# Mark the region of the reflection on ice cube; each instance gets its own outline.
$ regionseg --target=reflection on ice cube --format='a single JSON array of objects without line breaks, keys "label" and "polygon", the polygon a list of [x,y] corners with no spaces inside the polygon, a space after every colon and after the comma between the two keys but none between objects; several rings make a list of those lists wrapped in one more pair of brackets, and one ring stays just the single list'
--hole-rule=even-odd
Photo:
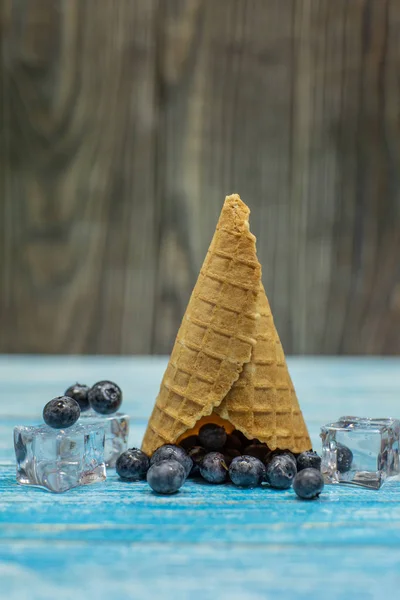
[{"label": "reflection on ice cube", "polygon": [[17,466],[17,481],[22,484],[44,487],[54,492],[63,492],[76,486],[103,481],[106,476],[104,458],[104,428],[98,425],[90,424],[83,424],[79,422],[72,427],[62,430],[52,429],[46,425],[25,427],[19,426],[14,428],[14,443]]},{"label": "reflection on ice cube", "polygon": [[130,419],[127,414],[119,413],[108,415],[101,415],[91,410],[81,414],[80,421],[83,423],[92,423],[104,427],[105,433],[105,462],[107,467],[114,468],[118,457],[128,448],[129,427]]},{"label": "reflection on ice cube", "polygon": [[322,471],[326,483],[348,483],[376,489],[380,488],[387,477],[398,476],[400,472],[399,459],[400,422],[393,418],[370,418],[350,417],[346,416],[340,418],[337,422],[328,424],[321,428],[322,447]]}]

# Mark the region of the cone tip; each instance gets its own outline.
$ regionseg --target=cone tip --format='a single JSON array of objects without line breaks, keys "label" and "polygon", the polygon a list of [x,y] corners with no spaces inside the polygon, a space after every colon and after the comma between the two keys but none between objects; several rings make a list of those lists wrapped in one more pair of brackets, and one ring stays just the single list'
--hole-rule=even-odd
[{"label": "cone tip", "polygon": [[243,202],[238,194],[230,194],[232,195],[226,196],[221,215],[224,221],[228,220],[235,229],[241,231],[250,231],[249,224],[249,220],[250,210],[247,205]]},{"label": "cone tip", "polygon": [[241,199],[239,194],[235,193],[232,194],[225,197],[225,205],[227,205],[238,208],[247,212],[251,212],[250,211],[248,207]]}]

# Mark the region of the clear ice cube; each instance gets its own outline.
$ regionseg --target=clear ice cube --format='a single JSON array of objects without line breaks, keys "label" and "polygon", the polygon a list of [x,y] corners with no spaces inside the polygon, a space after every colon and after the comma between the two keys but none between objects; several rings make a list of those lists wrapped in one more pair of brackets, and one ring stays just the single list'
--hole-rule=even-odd
[{"label": "clear ice cube", "polygon": [[84,423],[90,423],[104,427],[105,435],[105,449],[104,453],[106,466],[111,468],[115,467],[116,462],[121,453],[125,451],[128,446],[129,426],[130,420],[129,415],[121,413],[117,413],[109,415],[102,415],[91,410],[81,413],[80,421]]},{"label": "clear ice cube", "polygon": [[63,492],[74,487],[103,481],[106,477],[104,458],[104,429],[98,425],[78,423],[73,426],[64,430],[59,430],[51,428],[46,425],[34,426],[18,426],[14,428],[14,443],[17,466],[17,481],[21,484],[44,487],[54,492]]},{"label": "clear ice cube", "polygon": [[400,472],[399,457],[400,421],[393,418],[370,418],[350,417],[344,416],[336,422],[321,427],[322,449],[322,464],[321,469],[326,483],[344,483],[353,484],[375,489],[379,489],[387,477],[398,476]]}]

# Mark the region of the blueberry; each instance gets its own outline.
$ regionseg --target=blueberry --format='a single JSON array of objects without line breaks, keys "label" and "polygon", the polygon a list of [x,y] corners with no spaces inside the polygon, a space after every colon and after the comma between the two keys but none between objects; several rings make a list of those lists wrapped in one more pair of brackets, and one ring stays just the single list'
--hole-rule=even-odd
[{"label": "blueberry", "polygon": [[154,492],[161,494],[172,494],[178,491],[185,481],[186,477],[185,470],[181,463],[173,459],[171,460],[163,460],[152,465],[147,472],[147,481]]},{"label": "blueberry", "polygon": [[297,473],[297,460],[293,453],[287,450],[286,450],[280,455],[288,457],[294,463]]},{"label": "blueberry", "polygon": [[190,477],[196,477],[200,475],[200,465],[204,457],[208,453],[205,449],[200,446],[195,446],[188,451],[188,454],[194,463],[190,472]]},{"label": "blueberry", "polygon": [[225,449],[224,450],[224,454],[225,454],[231,457],[232,459],[238,457],[242,455],[242,452],[239,450],[232,448],[227,448]]},{"label": "blueberry", "polygon": [[48,426],[58,429],[64,429],[73,425],[80,418],[80,411],[79,404],[73,399],[66,396],[60,396],[47,403],[43,410],[43,419]]},{"label": "blueberry", "polygon": [[293,481],[293,489],[298,496],[303,499],[312,499],[317,498],[323,489],[324,483],[320,470],[313,468],[304,468],[298,473],[296,475]]},{"label": "blueberry", "polygon": [[220,426],[213,423],[209,423],[202,426],[199,432],[199,436],[200,444],[204,447],[209,450],[219,450],[223,448],[227,439],[227,435],[224,428]]},{"label": "blueberry", "polygon": [[298,472],[306,468],[314,468],[320,471],[321,465],[321,459],[319,455],[314,451],[310,450],[311,451],[306,451],[300,454],[297,458],[297,470]]},{"label": "blueberry", "polygon": [[238,450],[231,448],[225,448],[223,451],[226,464],[229,467],[233,459],[242,455],[242,453]]},{"label": "blueberry", "polygon": [[118,385],[110,381],[100,381],[91,388],[88,395],[90,406],[98,413],[106,415],[114,413],[120,408],[122,401],[122,392]]},{"label": "blueberry", "polygon": [[252,444],[248,446],[243,450],[243,454],[247,455],[248,456],[253,456],[264,462],[267,456],[270,452],[268,447],[264,444]]},{"label": "blueberry", "polygon": [[228,468],[225,462],[224,455],[218,452],[212,452],[207,454],[206,454],[200,466],[200,471],[201,475],[204,479],[210,483],[217,484],[222,483],[226,481],[228,472]]},{"label": "blueberry", "polygon": [[292,459],[286,454],[274,456],[267,465],[266,474],[266,481],[273,487],[277,489],[289,489],[296,474],[296,466]]},{"label": "blueberry", "polygon": [[257,438],[253,438],[249,440],[247,445],[259,445],[263,443]]},{"label": "blueberry", "polygon": [[297,461],[295,456],[288,450],[286,450],[276,449],[276,450],[269,452],[264,461],[266,465],[274,458],[277,456],[284,456],[291,460],[293,463],[295,467],[297,473]]},{"label": "blueberry", "polygon": [[176,445],[168,444],[163,446],[162,446],[155,451],[150,460],[151,465],[158,463],[165,460],[169,460],[173,459],[180,463],[183,467],[185,471],[186,477],[188,477],[191,471],[193,464],[193,462],[184,449]]},{"label": "blueberry", "polygon": [[191,448],[198,446],[200,446],[200,442],[198,436],[196,435],[191,435],[186,438],[182,439],[179,444],[182,448],[188,452]]},{"label": "blueberry", "polygon": [[242,443],[241,439],[237,436],[233,434],[228,434],[227,437],[224,447],[224,449],[232,449],[242,451],[243,446]]},{"label": "blueberry", "polygon": [[353,458],[353,454],[351,450],[346,446],[337,442],[337,468],[339,472],[344,473],[350,470],[352,464]]},{"label": "blueberry", "polygon": [[265,467],[259,459],[253,456],[245,456],[245,455],[233,459],[229,468],[229,475],[232,482],[237,486],[250,488],[257,487],[264,480],[265,474]]},{"label": "blueberry", "polygon": [[243,448],[247,446],[251,443],[246,437],[240,430],[234,429],[230,435],[231,435],[238,439],[240,442]]},{"label": "blueberry", "polygon": [[150,461],[147,455],[137,448],[133,448],[127,450],[120,455],[116,463],[116,473],[123,479],[133,481],[137,481],[145,478],[150,465]]},{"label": "blueberry", "polygon": [[68,388],[65,393],[65,396],[72,398],[77,401],[80,407],[81,412],[88,411],[90,407],[88,395],[90,389],[89,386],[76,383]]}]

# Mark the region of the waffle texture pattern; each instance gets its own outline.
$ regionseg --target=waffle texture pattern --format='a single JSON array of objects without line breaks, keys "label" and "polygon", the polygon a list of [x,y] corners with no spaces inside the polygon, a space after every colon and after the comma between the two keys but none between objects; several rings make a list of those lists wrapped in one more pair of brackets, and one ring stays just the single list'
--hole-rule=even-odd
[{"label": "waffle texture pattern", "polygon": [[249,231],[249,209],[235,193],[226,198],[215,233],[192,294],[177,337],[143,441],[142,450],[150,455],[161,445],[175,442],[194,427],[201,418],[214,413],[229,421],[250,439],[255,438],[267,443],[272,450],[280,448],[299,453],[312,447],[287,367],[282,347],[275,327],[267,298],[261,282],[261,267],[257,259],[255,238]]}]

